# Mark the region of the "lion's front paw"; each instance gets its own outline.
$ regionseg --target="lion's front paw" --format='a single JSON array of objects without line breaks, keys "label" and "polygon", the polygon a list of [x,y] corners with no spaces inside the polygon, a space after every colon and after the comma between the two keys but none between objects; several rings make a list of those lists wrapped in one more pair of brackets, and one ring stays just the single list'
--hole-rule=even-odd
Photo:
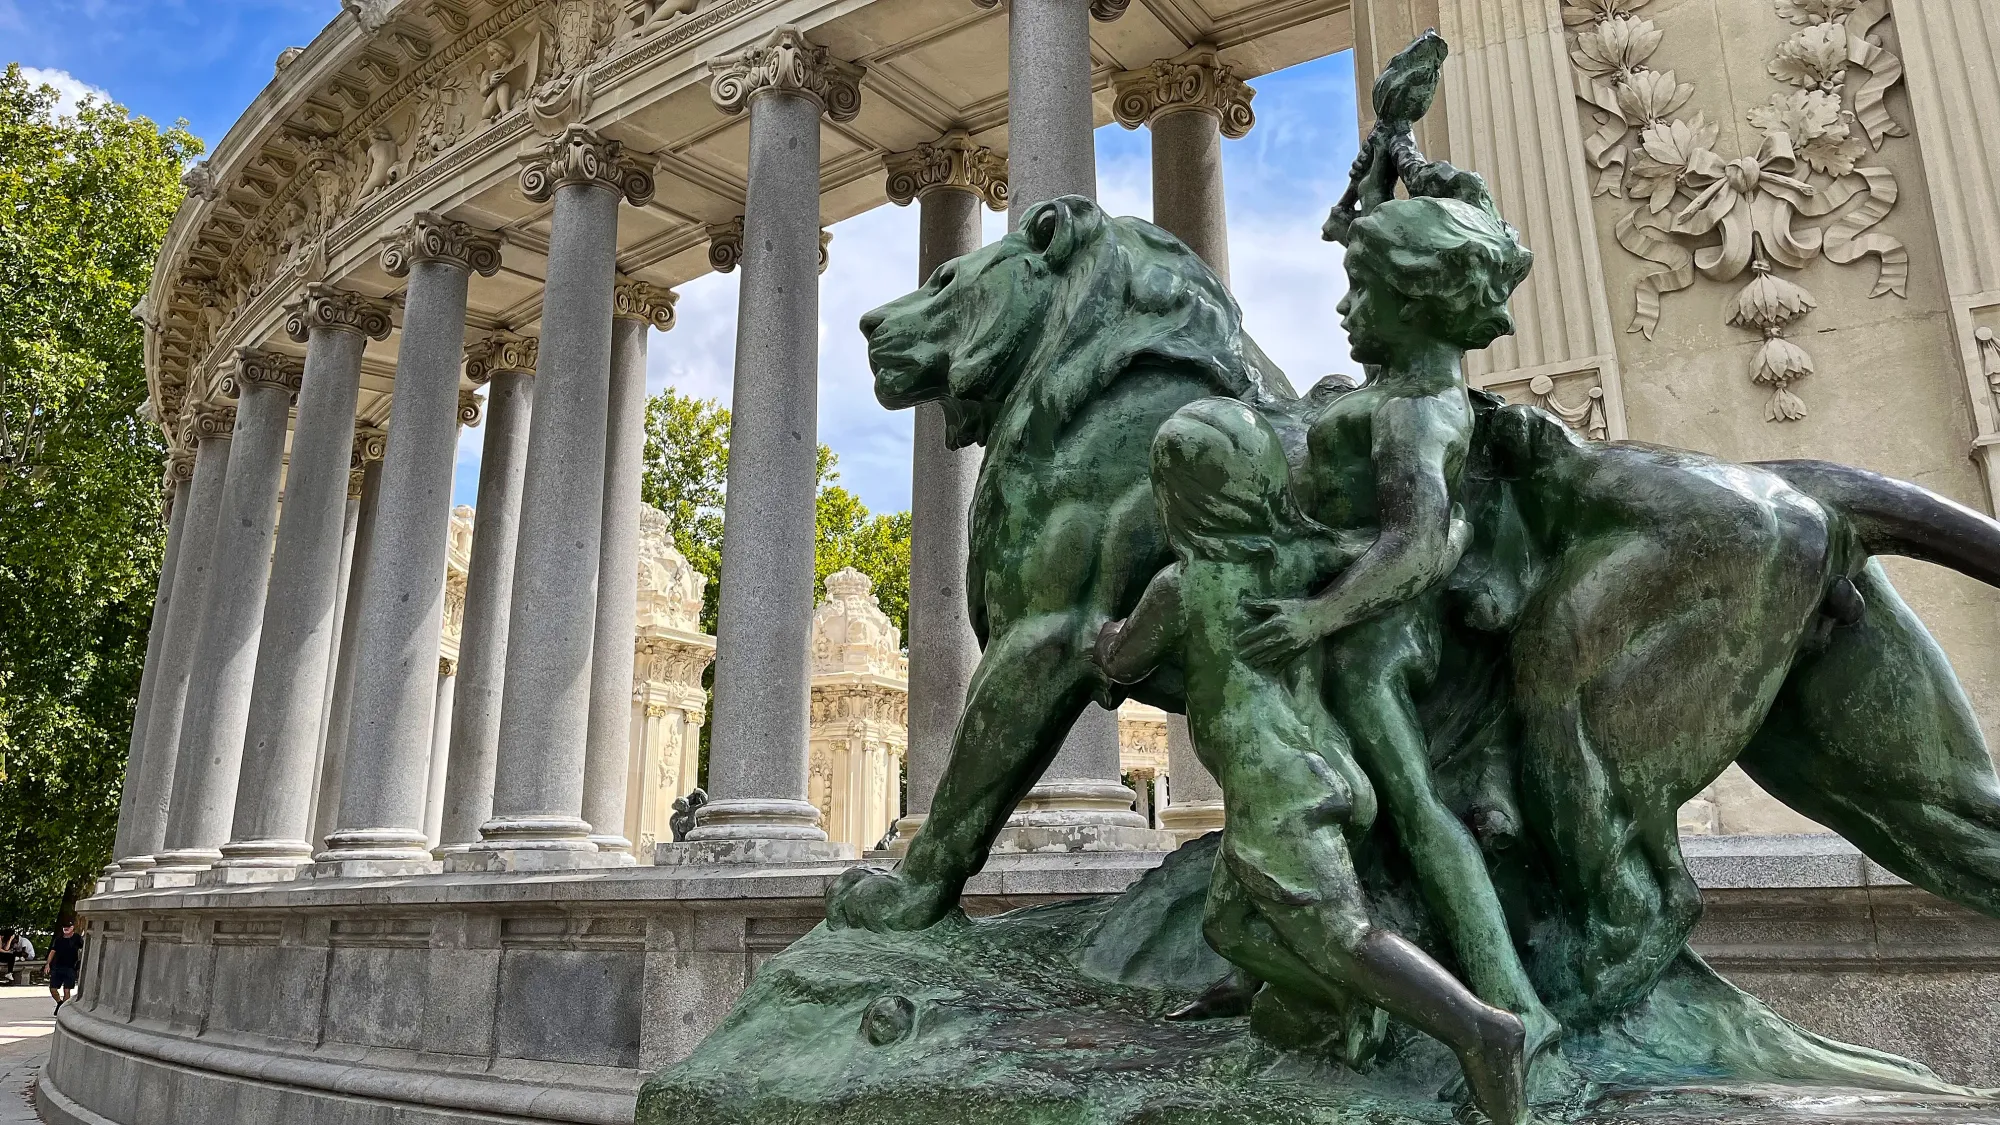
[{"label": "lion's front paw", "polygon": [[913,931],[925,929],[939,921],[949,909],[949,903],[933,888],[877,868],[857,867],[845,871],[827,893],[827,922],[832,929],[863,928],[877,932]]}]

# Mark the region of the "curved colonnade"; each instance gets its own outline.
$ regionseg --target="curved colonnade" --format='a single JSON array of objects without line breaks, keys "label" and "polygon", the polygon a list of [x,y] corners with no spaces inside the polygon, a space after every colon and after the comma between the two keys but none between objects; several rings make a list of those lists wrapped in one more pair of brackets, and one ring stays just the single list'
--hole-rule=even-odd
[{"label": "curved colonnade", "polygon": [[[1110,119],[1153,130],[1155,218],[1228,275],[1219,141],[1252,127],[1247,78],[1355,45],[1362,74],[1440,13],[1431,0],[1010,0],[351,0],[311,45],[281,55],[273,81],[188,182],[141,317],[152,401],[168,437],[168,536],[113,865],[85,907],[90,967],[83,995],[64,1010],[39,1103],[60,1122],[622,1122],[645,1073],[684,1055],[728,1008],[758,963],[815,924],[825,885],[855,853],[828,838],[806,798],[817,373],[817,285],[828,225],[889,200],[921,208],[920,272],[979,245],[979,212],[1096,188],[1091,128]],[[674,322],[674,286],[713,269],[741,275],[708,808],[687,838],[642,857],[625,837],[635,605],[624,582],[639,562],[637,488],[646,352]],[[1712,863],[1709,949],[1804,1012],[1859,958],[1919,981],[1868,984],[1894,1011],[1938,1011],[1992,989],[1992,928],[1958,915],[1918,954],[1883,936],[1885,921],[1947,917],[1836,844]],[[969,903],[988,910],[1126,886],[1173,840],[1129,809],[1111,713],[1092,711],[1018,811]],[[977,455],[946,450],[939,411],[916,414],[906,840],[925,814],[977,654],[963,607],[964,521]],[[1589,436],[1623,436],[1627,424],[1605,324],[1554,311],[1578,277],[1601,279],[1585,201],[1511,177],[1498,190],[1533,242],[1561,250],[1517,301],[1524,334],[1482,384],[1542,400],[1574,369],[1596,378]],[[1524,50],[1523,81],[1484,91],[1532,117],[1575,96],[1567,71],[1546,57],[1562,34],[1554,0],[1491,0],[1492,27],[1452,0],[1448,31],[1486,34],[1482,66]],[[483,413],[486,432],[453,695],[438,690],[454,449]],[[1430,146],[1505,166],[1562,163],[1564,146],[1468,112]],[[1160,823],[1184,835],[1220,825],[1220,807],[1182,737],[1169,738],[1174,792]],[[1918,1029],[1852,1028],[1823,1003],[1816,1028],[1959,1065]],[[1837,922],[1825,938],[1802,942],[1766,910],[1773,888],[1802,887],[1794,907]],[[445,763],[441,808],[425,809],[435,761]],[[1972,1052],[1959,1069],[1986,1077],[1991,1057]],[[1841,873],[1801,884],[1800,863]]]}]

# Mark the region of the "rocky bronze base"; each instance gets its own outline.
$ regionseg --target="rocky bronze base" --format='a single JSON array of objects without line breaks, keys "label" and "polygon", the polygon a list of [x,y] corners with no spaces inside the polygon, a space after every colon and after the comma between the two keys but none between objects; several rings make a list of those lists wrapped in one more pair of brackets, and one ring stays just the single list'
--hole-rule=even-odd
[{"label": "rocky bronze base", "polygon": [[[820,927],[763,966],[731,1015],[687,1060],[649,1080],[639,1098],[638,1125],[1437,1125],[1484,1120],[1462,1104],[1456,1064],[1437,1042],[1393,1025],[1380,1053],[1356,1070],[1342,1064],[1335,1034],[1320,1049],[1279,1048],[1302,1037],[1297,1017],[1261,1000],[1250,1016],[1182,1024],[1164,1018],[1222,975],[1226,967],[1200,939],[1200,918],[1216,837],[1186,846],[1124,896],[1076,900],[975,921],[957,915],[920,934],[884,934]],[[1920,1066],[1869,1050],[1833,1043],[1788,1023],[1687,954],[1644,1006],[1611,1026],[1565,1038],[1561,1056],[1537,1068],[1536,1111],[1543,1120],[1598,1125],[1703,1125],[2000,1122],[2000,1103],[1940,1081]]]}]

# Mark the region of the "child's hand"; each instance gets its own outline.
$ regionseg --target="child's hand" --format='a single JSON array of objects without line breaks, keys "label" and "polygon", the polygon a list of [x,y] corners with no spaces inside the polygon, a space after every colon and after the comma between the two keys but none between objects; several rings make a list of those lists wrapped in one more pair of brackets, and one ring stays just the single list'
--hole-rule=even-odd
[{"label": "child's hand", "polygon": [[1262,621],[1244,630],[1239,639],[1241,658],[1253,666],[1274,670],[1288,663],[1327,635],[1328,631],[1318,619],[1311,602],[1301,599],[1248,600],[1243,603],[1244,610]]}]

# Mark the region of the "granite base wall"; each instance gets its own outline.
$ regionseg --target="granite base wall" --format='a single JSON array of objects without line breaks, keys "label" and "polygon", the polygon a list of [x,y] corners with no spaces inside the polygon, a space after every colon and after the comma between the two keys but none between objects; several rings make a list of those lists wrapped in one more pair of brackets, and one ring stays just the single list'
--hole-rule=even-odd
[{"label": "granite base wall", "polygon": [[[87,970],[79,999],[63,1009],[37,1100],[48,1121],[81,1125],[527,1125],[624,1125],[644,1076],[683,1057],[724,1016],[758,965],[819,922],[823,892],[839,867],[756,870],[646,868],[543,876],[442,876],[118,893],[86,901]],[[1918,1059],[1957,1082],[2000,1086],[2000,925],[1902,885],[1826,837],[1786,841],[1705,841],[1689,852],[1710,901],[1697,946],[1726,974],[1805,1027]],[[1102,854],[1001,860],[970,889],[976,913],[1123,888],[1159,856]]]}]

